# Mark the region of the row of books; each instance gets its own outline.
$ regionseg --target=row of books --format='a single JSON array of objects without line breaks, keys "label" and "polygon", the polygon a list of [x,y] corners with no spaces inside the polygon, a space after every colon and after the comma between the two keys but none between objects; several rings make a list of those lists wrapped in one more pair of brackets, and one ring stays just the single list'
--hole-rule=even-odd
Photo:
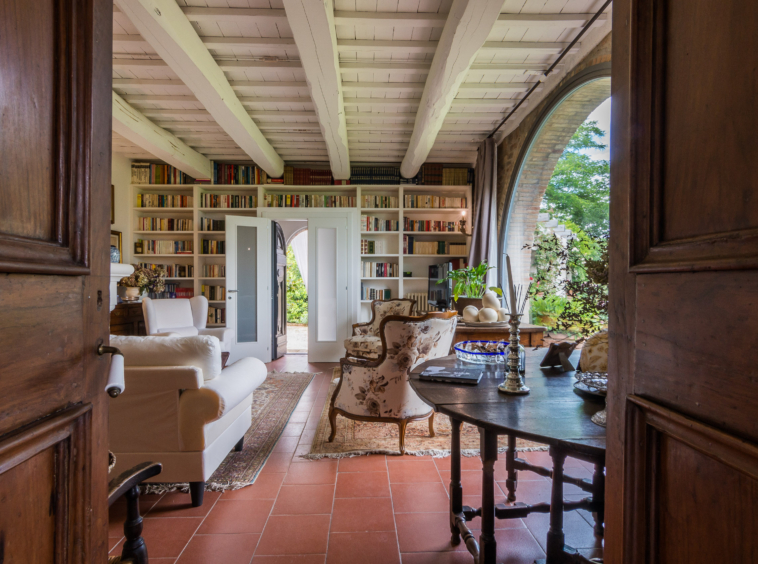
[{"label": "row of books", "polygon": [[205,239],[201,241],[201,254],[207,255],[212,254],[225,254],[225,241],[213,240],[209,240]]},{"label": "row of books", "polygon": [[194,179],[172,166],[142,162],[138,163],[134,162],[131,168],[131,184],[194,184]]},{"label": "row of books", "polygon": [[186,299],[194,297],[194,290],[191,288],[184,288],[175,283],[165,283],[165,290],[162,292],[148,292],[147,294],[150,299],[172,299],[181,298]]},{"label": "row of books", "polygon": [[190,264],[159,264],[145,263],[143,262],[138,265],[143,268],[155,269],[159,267],[165,269],[167,278],[190,278],[194,277],[194,266]]},{"label": "row of books", "polygon": [[375,240],[361,239],[361,255],[368,255],[381,254],[386,253],[386,245],[384,240],[374,241]]},{"label": "row of books", "polygon": [[200,231],[225,231],[225,220],[218,220],[207,218],[200,218]]},{"label": "row of books", "polygon": [[266,184],[268,180],[267,173],[257,166],[229,164],[225,164],[213,162],[213,167],[212,180],[213,184],[245,184],[249,185],[256,184]]},{"label": "row of books", "polygon": [[303,208],[335,208],[356,207],[356,196],[342,196],[311,194],[266,194],[264,197],[264,207],[280,207]]},{"label": "row of books", "polygon": [[379,262],[367,261],[362,261],[361,266],[362,271],[360,275],[364,278],[374,277],[378,278],[389,277],[399,277],[399,265],[395,263]]},{"label": "row of books", "polygon": [[226,322],[225,308],[220,308],[209,306],[208,311],[208,315],[207,324],[225,324]]},{"label": "row of books", "polygon": [[394,232],[399,231],[399,220],[394,220],[366,215],[361,215],[361,232],[373,232],[378,231],[387,232],[389,231]]},{"label": "row of books", "polygon": [[366,288],[362,282],[361,287],[361,300],[387,300],[392,299],[392,291],[389,289],[384,289],[367,287]]},{"label": "row of books", "polygon": [[202,276],[205,278],[225,278],[225,265],[211,264],[205,264],[202,268]]},{"label": "row of books", "polygon": [[366,183],[367,184],[400,184],[402,180],[399,167],[395,166],[351,166],[351,183],[356,184]]},{"label": "row of books", "polygon": [[138,239],[134,244],[135,254],[193,254],[193,242],[190,240],[173,241],[169,240],[148,240]]},{"label": "row of books", "polygon": [[258,207],[256,195],[213,194],[209,193],[204,193],[200,195],[200,207],[205,208],[232,209],[249,209]]},{"label": "row of books", "polygon": [[466,255],[466,244],[446,241],[419,241],[414,237],[405,235],[403,238],[403,251],[405,255],[421,254],[434,255],[432,254],[445,255]]},{"label": "row of books", "polygon": [[201,292],[208,300],[215,301],[220,301],[226,299],[226,288],[223,286],[201,285]]},{"label": "row of books", "polygon": [[437,208],[463,208],[467,207],[467,198],[463,197],[446,197],[427,195],[404,195],[404,208],[432,209]]},{"label": "row of books", "polygon": [[193,196],[162,194],[137,194],[136,203],[136,207],[141,208],[189,208],[193,206]]},{"label": "row of books", "polygon": [[395,196],[362,195],[361,200],[361,208],[399,208],[399,197]]},{"label": "row of books", "polygon": [[413,220],[407,217],[404,217],[404,231],[425,232],[459,232],[458,223],[454,221],[442,221],[420,220]]},{"label": "row of books", "polygon": [[137,220],[137,230],[142,231],[193,231],[193,219],[146,217],[139,217]]}]

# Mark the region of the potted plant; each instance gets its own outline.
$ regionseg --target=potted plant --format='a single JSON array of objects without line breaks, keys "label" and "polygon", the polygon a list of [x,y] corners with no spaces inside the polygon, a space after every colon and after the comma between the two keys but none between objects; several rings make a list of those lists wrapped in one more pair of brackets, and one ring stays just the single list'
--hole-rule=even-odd
[{"label": "potted plant", "polygon": [[144,292],[152,292],[159,293],[165,291],[165,281],[166,271],[162,268],[158,267],[154,268],[145,268],[134,265],[134,271],[131,275],[124,277],[118,282],[119,292],[119,296],[125,301],[137,301]]},{"label": "potted plant", "polygon": [[486,276],[488,271],[495,266],[489,266],[485,260],[476,267],[471,266],[456,270],[451,271],[446,278],[438,282],[438,284],[449,280],[453,281],[453,296],[458,313],[462,315],[463,311],[466,306],[472,305],[478,308],[481,307],[481,300],[487,290],[491,290],[499,296],[503,295],[501,288],[492,286],[488,288],[486,285]]}]

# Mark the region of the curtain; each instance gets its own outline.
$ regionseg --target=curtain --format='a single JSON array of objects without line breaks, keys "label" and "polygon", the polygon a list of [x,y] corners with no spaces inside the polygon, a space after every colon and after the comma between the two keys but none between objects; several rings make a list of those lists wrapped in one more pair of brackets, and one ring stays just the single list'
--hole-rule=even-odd
[{"label": "curtain", "polygon": [[307,230],[305,230],[295,236],[291,243],[296,262],[298,266],[304,284],[307,292],[308,286],[308,237]]},{"label": "curtain", "polygon": [[[497,266],[497,246],[496,231],[497,227],[496,212],[497,190],[497,146],[493,138],[488,138],[483,141],[478,148],[473,191],[474,207],[473,215],[471,219],[472,233],[468,262],[470,266],[475,266],[486,260],[490,266]],[[487,279],[488,286],[497,285],[497,273],[496,268],[489,271]]]}]

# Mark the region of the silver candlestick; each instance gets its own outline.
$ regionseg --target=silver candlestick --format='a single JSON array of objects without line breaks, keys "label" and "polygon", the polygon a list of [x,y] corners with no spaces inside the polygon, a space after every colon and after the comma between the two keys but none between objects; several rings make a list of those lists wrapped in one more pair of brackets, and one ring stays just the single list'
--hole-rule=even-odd
[{"label": "silver candlestick", "polygon": [[499,391],[507,394],[516,395],[525,395],[530,393],[530,388],[525,386],[519,370],[520,360],[519,349],[520,345],[519,340],[520,331],[519,327],[522,314],[511,314],[509,318],[510,334],[508,350],[509,349],[507,364],[508,368],[504,382],[497,387]]}]

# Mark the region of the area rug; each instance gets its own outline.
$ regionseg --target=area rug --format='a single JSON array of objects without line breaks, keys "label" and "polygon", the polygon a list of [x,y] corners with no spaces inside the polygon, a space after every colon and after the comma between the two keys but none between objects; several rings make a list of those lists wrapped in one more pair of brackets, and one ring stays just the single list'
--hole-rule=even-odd
[{"label": "area rug", "polygon": [[[341,416],[337,416],[337,432],[333,442],[327,443],[331,430],[328,414],[332,395],[336,388],[340,374],[340,367],[335,367],[328,397],[323,410],[309,454],[302,455],[302,458],[312,459],[349,457],[368,454],[390,454],[399,455],[399,430],[397,424],[355,421]],[[437,413],[434,420],[435,438],[429,437],[427,420],[409,423],[406,430],[406,455],[421,456],[445,457],[450,455],[451,441],[451,422],[447,416]],[[479,432],[474,425],[464,424],[461,433],[461,450],[463,456],[479,456]],[[526,451],[547,450],[546,446],[529,441],[517,439],[516,451]],[[508,444],[507,437],[501,436],[499,440],[499,452],[506,452]]]},{"label": "area rug", "polygon": [[[275,446],[302,395],[316,373],[269,372],[266,379],[253,393],[252,423],[244,438],[243,451],[229,453],[206,483],[206,491],[222,491],[239,489],[253,483]],[[159,484],[143,485],[143,493],[164,493],[168,491],[188,491],[188,483]]]}]

